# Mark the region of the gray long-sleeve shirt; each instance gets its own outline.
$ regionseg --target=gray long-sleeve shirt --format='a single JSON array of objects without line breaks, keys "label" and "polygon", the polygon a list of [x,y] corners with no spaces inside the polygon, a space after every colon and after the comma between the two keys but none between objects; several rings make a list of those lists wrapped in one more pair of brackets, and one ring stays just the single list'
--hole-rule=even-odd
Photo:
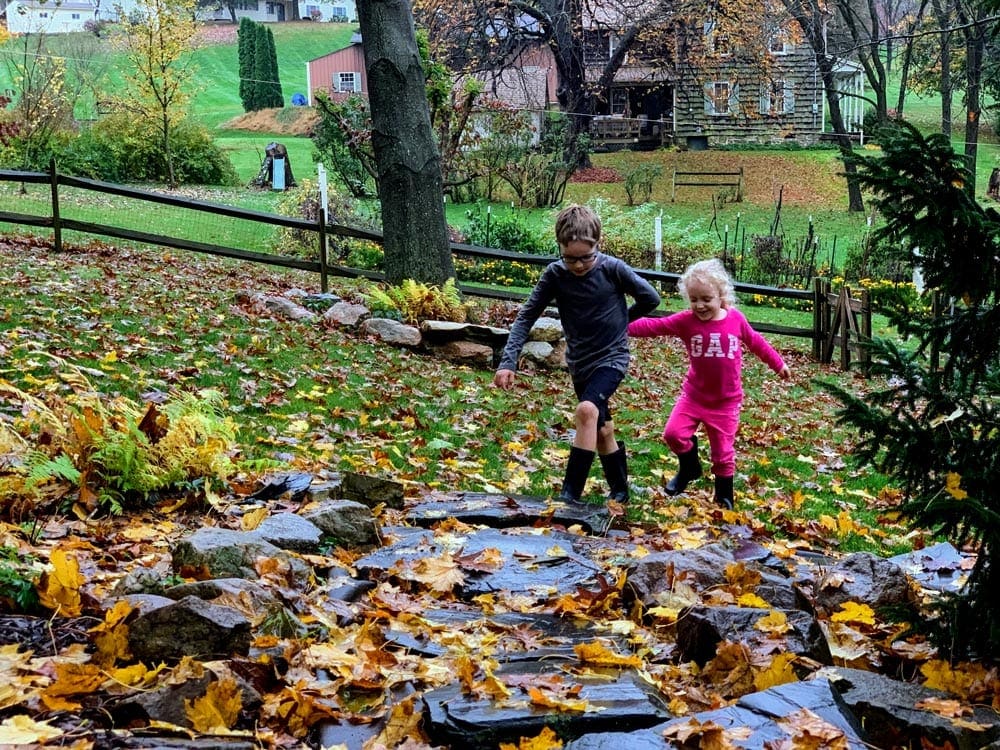
[{"label": "gray long-sleeve shirt", "polygon": [[[549,264],[521,309],[512,327],[498,369],[516,370],[518,360],[531,328],[547,307],[554,302],[559,312],[567,345],[566,359],[569,371],[575,380],[588,378],[598,367],[611,367],[625,373],[630,361],[627,333],[628,322],[652,312],[659,304],[660,298],[656,290],[627,264],[616,258],[599,253],[593,265],[586,274],[579,276],[573,273],[560,260]],[[634,302],[629,308],[625,296],[633,297]]]}]

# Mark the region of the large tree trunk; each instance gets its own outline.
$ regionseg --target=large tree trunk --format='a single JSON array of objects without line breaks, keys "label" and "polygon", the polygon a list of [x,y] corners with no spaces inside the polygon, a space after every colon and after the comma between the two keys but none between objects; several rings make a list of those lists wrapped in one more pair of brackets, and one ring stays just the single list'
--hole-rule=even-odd
[{"label": "large tree trunk", "polygon": [[384,231],[385,271],[388,281],[397,285],[406,278],[440,285],[455,275],[444,212],[441,160],[433,135],[422,67],[409,3],[405,0],[360,0],[358,4],[359,21],[362,33],[372,119],[372,143],[379,176],[378,183]]},{"label": "large tree trunk", "polygon": [[852,143],[845,125],[840,105],[840,93],[837,89],[834,68],[837,58],[827,47],[826,15],[821,4],[815,1],[800,3],[795,0],[783,0],[786,8],[799,27],[815,53],[829,110],[830,119],[844,163],[848,194],[848,211],[864,211],[864,204],[860,186],[856,178],[857,164]]}]

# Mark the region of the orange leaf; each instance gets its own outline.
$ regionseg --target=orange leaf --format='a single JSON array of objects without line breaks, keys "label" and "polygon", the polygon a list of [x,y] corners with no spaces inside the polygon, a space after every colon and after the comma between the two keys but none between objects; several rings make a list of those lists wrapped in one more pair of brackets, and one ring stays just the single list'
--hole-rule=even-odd
[{"label": "orange leaf", "polygon": [[563,743],[558,737],[553,730],[546,726],[542,730],[540,734],[533,738],[520,738],[519,743],[516,745],[509,743],[500,743],[500,750],[559,750],[563,747]]}]

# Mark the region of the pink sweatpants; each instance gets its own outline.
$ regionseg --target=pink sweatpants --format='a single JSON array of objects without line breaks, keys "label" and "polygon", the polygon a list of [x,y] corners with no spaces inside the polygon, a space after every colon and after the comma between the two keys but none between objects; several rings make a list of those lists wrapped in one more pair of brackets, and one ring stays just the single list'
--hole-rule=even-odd
[{"label": "pink sweatpants", "polygon": [[686,453],[692,446],[691,438],[700,424],[704,424],[710,446],[711,470],[714,475],[724,477],[733,476],[735,472],[735,459],[734,442],[739,426],[740,402],[729,402],[716,407],[707,407],[694,401],[682,393],[677,400],[670,414],[663,433],[663,440],[675,454]]}]

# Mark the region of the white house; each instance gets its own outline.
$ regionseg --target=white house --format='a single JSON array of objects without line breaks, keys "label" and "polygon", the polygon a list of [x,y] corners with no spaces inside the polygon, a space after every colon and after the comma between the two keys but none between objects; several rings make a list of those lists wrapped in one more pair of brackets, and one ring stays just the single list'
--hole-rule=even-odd
[{"label": "white house", "polygon": [[[11,33],[43,33],[52,34],[85,31],[87,20],[117,21],[119,8],[126,14],[142,4],[136,0],[13,0],[6,5],[5,11],[8,29]],[[235,12],[237,22],[245,16],[259,23],[289,21],[293,16],[293,2],[297,3],[299,19],[326,22],[357,22],[356,0],[239,0]],[[217,9],[203,9],[198,11],[199,19],[205,21],[231,21],[229,7]]]}]

